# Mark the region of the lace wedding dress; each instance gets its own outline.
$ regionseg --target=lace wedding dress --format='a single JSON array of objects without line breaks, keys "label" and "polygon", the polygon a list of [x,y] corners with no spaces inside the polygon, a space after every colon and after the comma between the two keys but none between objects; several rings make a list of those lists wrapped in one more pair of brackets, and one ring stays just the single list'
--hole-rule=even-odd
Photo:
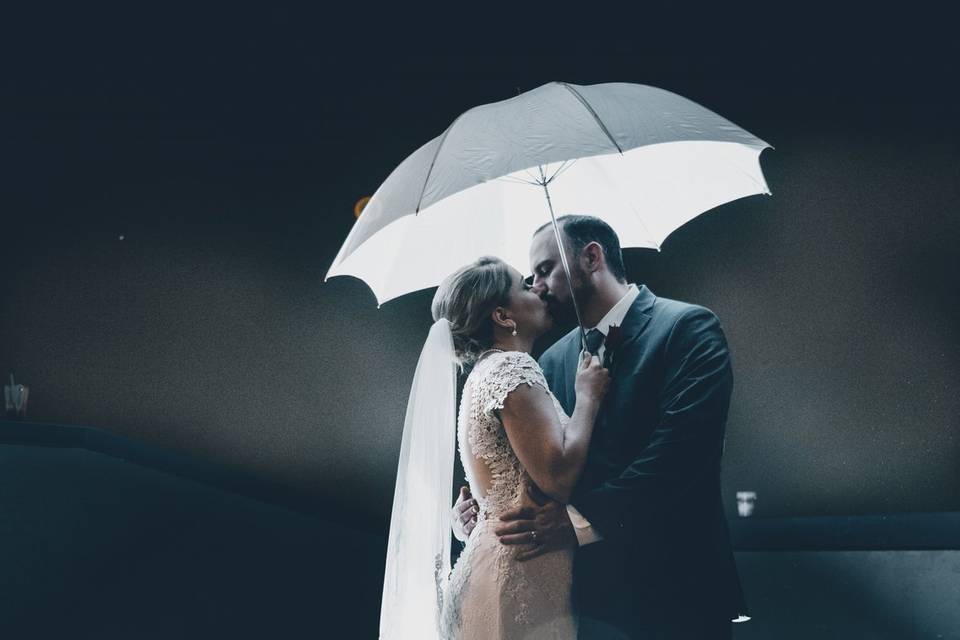
[{"label": "lace wedding dress", "polygon": [[442,627],[445,638],[461,640],[552,639],[575,639],[577,628],[570,601],[573,549],[548,553],[521,563],[514,558],[518,552],[529,547],[502,545],[494,532],[500,515],[524,502],[527,488],[532,482],[510,445],[503,426],[495,412],[502,408],[509,393],[521,384],[540,388],[550,395],[564,428],[569,419],[547,385],[542,370],[529,354],[521,352],[494,352],[478,362],[466,380],[458,420],[458,439],[461,459],[471,491],[479,506],[476,526],[451,573],[443,592]]}]

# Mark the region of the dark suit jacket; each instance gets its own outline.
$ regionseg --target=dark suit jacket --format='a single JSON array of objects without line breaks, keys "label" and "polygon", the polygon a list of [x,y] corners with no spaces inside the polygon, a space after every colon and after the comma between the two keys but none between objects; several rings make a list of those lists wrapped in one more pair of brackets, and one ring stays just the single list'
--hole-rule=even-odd
[{"label": "dark suit jacket", "polygon": [[[581,614],[628,630],[641,626],[679,620],[729,620],[746,611],[720,496],[720,465],[733,375],[727,345],[717,317],[706,308],[655,296],[646,286],[640,286],[640,293],[622,322],[623,343],[613,351],[612,380],[594,431],[585,468],[571,501],[605,540],[578,548],[574,568],[574,600]],[[540,361],[550,387],[568,413],[575,407],[574,383],[580,345],[578,328],[565,336],[543,354]]]}]

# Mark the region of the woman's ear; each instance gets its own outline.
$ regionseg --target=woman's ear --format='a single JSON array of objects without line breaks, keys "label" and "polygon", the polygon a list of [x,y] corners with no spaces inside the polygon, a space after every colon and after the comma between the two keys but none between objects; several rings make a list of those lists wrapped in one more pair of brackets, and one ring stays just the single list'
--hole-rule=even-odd
[{"label": "woman's ear", "polygon": [[507,311],[504,307],[498,305],[491,314],[491,318],[495,325],[497,325],[506,329],[512,329],[515,323],[511,320]]}]

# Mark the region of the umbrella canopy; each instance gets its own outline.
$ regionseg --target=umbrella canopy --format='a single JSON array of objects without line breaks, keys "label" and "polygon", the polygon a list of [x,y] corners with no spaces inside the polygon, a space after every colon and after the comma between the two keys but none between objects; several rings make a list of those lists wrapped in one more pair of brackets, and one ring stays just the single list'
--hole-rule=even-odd
[{"label": "umbrella canopy", "polygon": [[325,278],[350,274],[369,284],[379,304],[409,292],[438,285],[448,273],[482,255],[495,255],[526,273],[529,242],[535,229],[552,219],[544,195],[547,182],[557,213],[587,213],[607,221],[617,232],[624,247],[659,248],[669,234],[700,213],[740,197],[769,192],[759,164],[759,154],[770,145],[718,115],[685,98],[655,87],[624,83],[583,86],[554,82],[504,101],[476,107],[459,116],[447,130],[405,159],[376,191],[352,229]]}]

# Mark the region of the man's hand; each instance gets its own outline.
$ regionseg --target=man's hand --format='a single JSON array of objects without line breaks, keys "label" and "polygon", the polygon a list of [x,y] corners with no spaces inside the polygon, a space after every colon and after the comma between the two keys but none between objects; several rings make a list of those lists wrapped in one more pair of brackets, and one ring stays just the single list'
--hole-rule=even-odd
[{"label": "man's hand", "polygon": [[479,506],[472,496],[468,486],[461,486],[459,496],[453,508],[452,526],[455,537],[462,542],[466,542],[476,525]]},{"label": "man's hand", "polygon": [[577,538],[565,506],[561,503],[547,498],[536,487],[528,488],[525,504],[501,515],[500,520],[504,523],[494,529],[501,543],[507,545],[525,545],[530,547],[517,553],[516,559],[520,561],[528,560],[552,551],[577,547]]}]

